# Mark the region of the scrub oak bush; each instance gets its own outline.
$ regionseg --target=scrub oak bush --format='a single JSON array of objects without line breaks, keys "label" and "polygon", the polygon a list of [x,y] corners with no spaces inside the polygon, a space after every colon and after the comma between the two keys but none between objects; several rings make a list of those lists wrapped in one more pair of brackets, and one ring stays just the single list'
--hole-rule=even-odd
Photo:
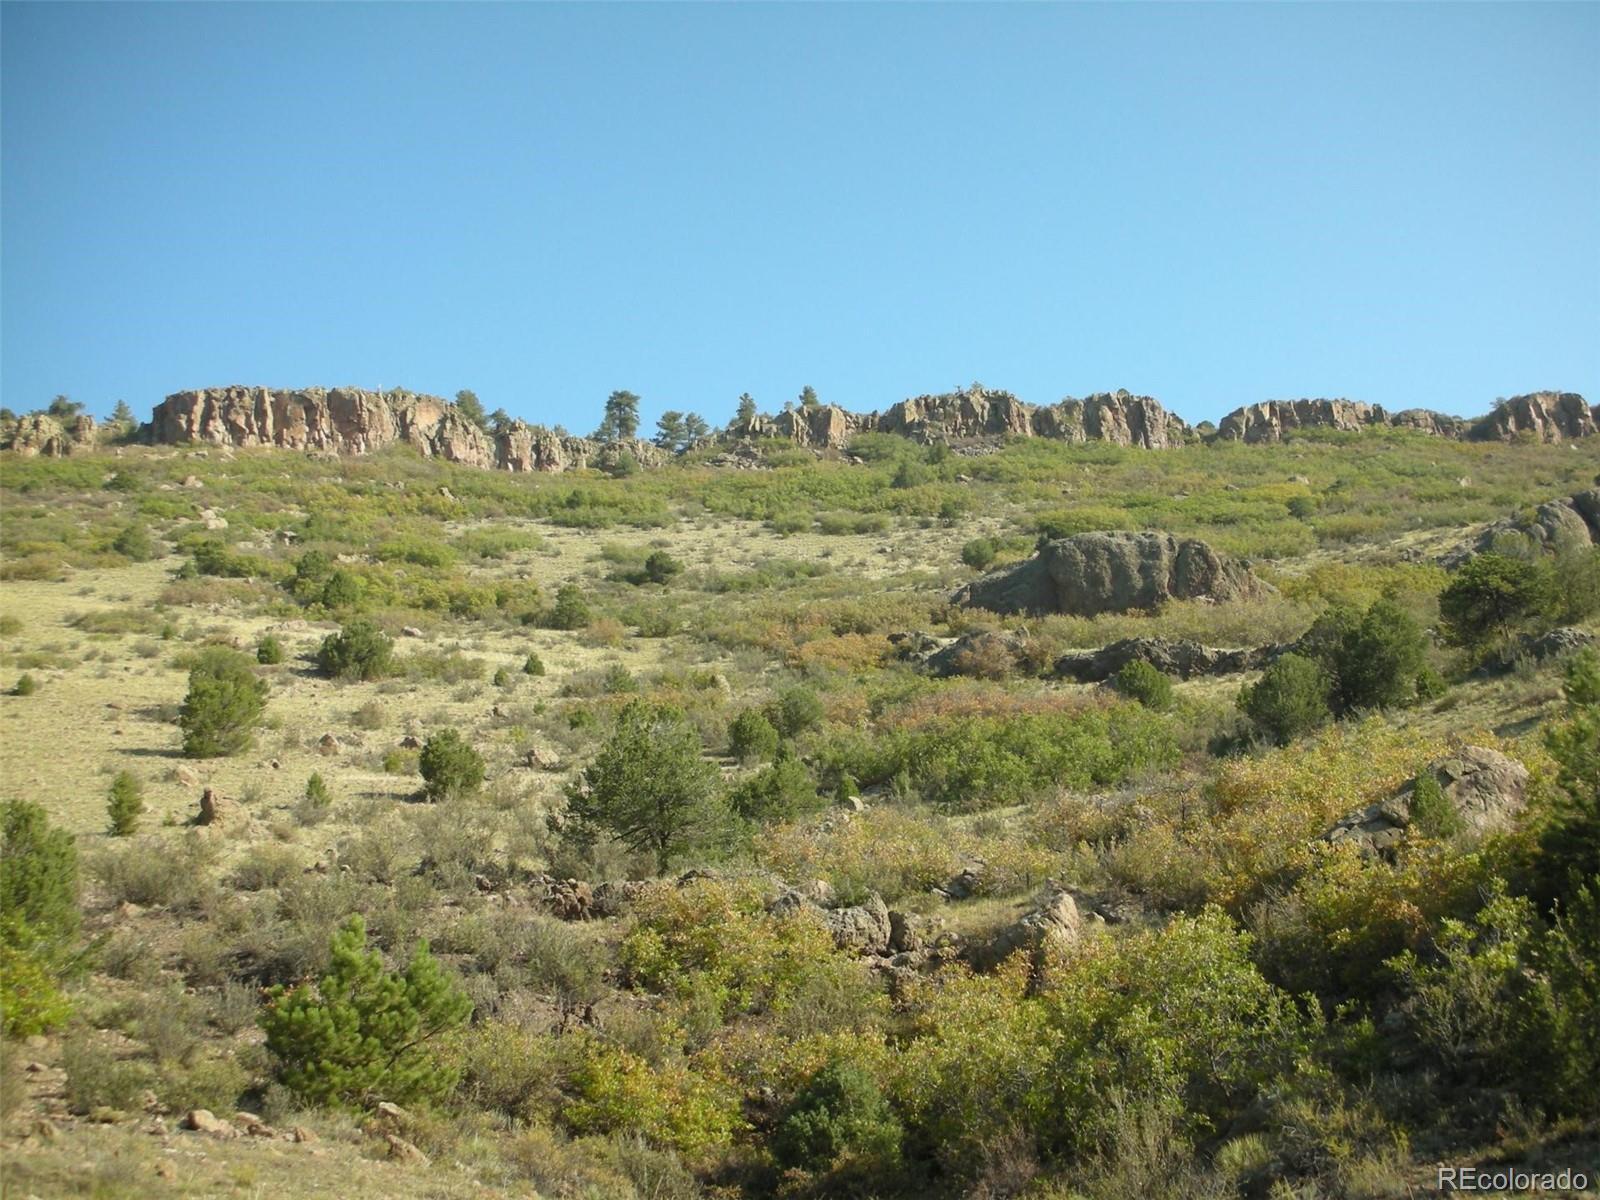
[{"label": "scrub oak bush", "polygon": [[258,643],[256,653],[257,662],[263,665],[276,665],[282,663],[284,657],[284,653],[281,641],[276,636],[266,635]]}]

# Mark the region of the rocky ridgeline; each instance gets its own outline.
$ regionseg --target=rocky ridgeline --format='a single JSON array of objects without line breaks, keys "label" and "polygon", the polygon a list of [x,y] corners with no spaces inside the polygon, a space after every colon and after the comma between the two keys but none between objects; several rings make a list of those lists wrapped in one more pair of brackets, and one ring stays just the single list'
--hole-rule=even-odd
[{"label": "rocky ridgeline", "polygon": [[[733,443],[773,438],[818,451],[843,449],[860,433],[881,433],[960,446],[1021,437],[1159,449],[1201,441],[1278,442],[1297,431],[1320,429],[1355,431],[1376,427],[1407,428],[1451,439],[1559,442],[1588,436],[1600,429],[1600,410],[1573,393],[1538,392],[1504,401],[1475,422],[1416,408],[1391,414],[1378,405],[1327,399],[1272,401],[1244,406],[1225,416],[1216,429],[1192,427],[1153,398],[1120,390],[1038,407],[1008,392],[975,386],[961,391],[908,398],[883,411],[859,414],[829,404],[757,416],[726,431]],[[468,420],[447,399],[404,391],[378,392],[352,388],[282,390],[235,386],[174,393],[156,407],[144,434],[155,444],[195,443],[242,448],[260,446],[361,455],[395,443],[409,444],[425,455],[473,466],[523,472],[551,472],[611,465],[626,451],[644,466],[663,463],[668,453],[645,441],[616,444],[562,435],[518,420],[490,434]],[[35,414],[0,426],[0,447],[26,455],[63,456],[95,446],[95,422],[83,416],[67,427],[47,415]]]},{"label": "rocky ridgeline", "polygon": [[621,453],[630,452],[643,465],[661,465],[666,453],[648,442],[611,443],[566,436],[518,421],[489,434],[461,415],[454,404],[437,397],[403,391],[375,392],[349,388],[288,390],[230,387],[176,393],[155,408],[149,428],[150,440],[158,444],[202,443],[238,447],[266,446],[341,454],[367,454],[394,444],[408,444],[426,456],[470,466],[525,472],[553,472],[614,464]]}]

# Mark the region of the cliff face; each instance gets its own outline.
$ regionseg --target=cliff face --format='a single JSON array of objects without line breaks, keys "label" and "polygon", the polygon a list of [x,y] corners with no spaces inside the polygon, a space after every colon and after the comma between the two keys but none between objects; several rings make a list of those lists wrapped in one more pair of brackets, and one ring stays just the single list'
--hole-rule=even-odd
[{"label": "cliff face", "polygon": [[176,393],[155,407],[150,427],[150,439],[159,444],[198,442],[239,447],[265,446],[364,455],[398,442],[411,445],[424,455],[470,466],[507,470],[556,472],[594,465],[612,465],[625,449],[643,465],[658,465],[665,460],[661,449],[640,441],[610,447],[588,439],[558,436],[543,428],[516,421],[491,435],[461,416],[454,405],[438,397],[398,391],[384,393],[345,388],[288,390],[232,387]]},{"label": "cliff face", "polygon": [[1581,395],[1571,393],[1540,392],[1512,398],[1497,406],[1495,410],[1472,425],[1470,436],[1475,440],[1509,441],[1521,435],[1530,435],[1540,442],[1557,442],[1592,435],[1600,428],[1600,406],[1591,409]]},{"label": "cliff face", "polygon": [[908,437],[920,442],[963,441],[1000,437],[1042,437],[1081,443],[1095,441],[1157,449],[1180,443],[1191,437],[1189,426],[1154,399],[1119,391],[1042,407],[1026,404],[1011,393],[974,386],[964,391],[914,397],[897,403],[881,413],[855,414],[834,406],[795,409],[770,417],[758,417],[733,432],[746,437],[778,436],[815,449],[843,449],[857,433],[876,432]]},{"label": "cliff face", "polygon": [[1516,397],[1501,404],[1489,415],[1473,423],[1425,409],[1409,409],[1392,414],[1373,404],[1325,399],[1262,402],[1237,409],[1221,420],[1216,437],[1253,443],[1276,443],[1289,431],[1319,428],[1352,431],[1375,425],[1416,429],[1440,437],[1506,441],[1529,435],[1542,442],[1556,442],[1593,434],[1600,423],[1600,408],[1591,410],[1582,396],[1570,393],[1542,392]]},{"label": "cliff face", "polygon": [[[520,472],[550,472],[612,466],[625,452],[647,467],[662,464],[670,454],[648,442],[606,443],[563,435],[518,421],[485,433],[441,398],[402,391],[376,392],[350,388],[285,390],[231,387],[176,393],[156,407],[148,433],[155,443],[197,442],[240,447],[267,446],[348,454],[367,454],[394,443],[409,444],[425,455],[467,465]],[[1197,441],[1199,433],[1153,398],[1118,390],[1041,407],[1027,404],[1008,392],[975,386],[961,391],[909,398],[881,412],[858,414],[830,405],[794,409],[772,416],[761,415],[729,431],[737,437],[783,439],[813,450],[843,450],[861,432],[880,432],[927,442],[957,442],[1008,437],[1039,437],[1076,443],[1101,442],[1153,450]],[[1548,442],[1589,436],[1600,426],[1600,412],[1574,393],[1541,392],[1514,398],[1475,423],[1417,408],[1390,414],[1377,405],[1330,399],[1272,401],[1244,406],[1221,419],[1215,439],[1274,444],[1295,431],[1321,429],[1352,431],[1378,426],[1408,428],[1441,437],[1504,440],[1530,436]],[[93,424],[68,431],[46,416],[35,415],[0,430],[0,446],[27,454],[66,454],[94,442]]]}]

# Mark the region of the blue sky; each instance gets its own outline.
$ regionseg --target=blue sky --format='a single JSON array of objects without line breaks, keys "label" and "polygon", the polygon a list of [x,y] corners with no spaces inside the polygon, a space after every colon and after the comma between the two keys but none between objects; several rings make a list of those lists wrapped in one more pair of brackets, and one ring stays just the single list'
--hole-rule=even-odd
[{"label": "blue sky", "polygon": [[490,408],[587,431],[613,388],[641,393],[647,419],[669,406],[724,420],[744,390],[773,410],[811,383],[825,400],[864,410],[979,380],[1039,403],[1121,387],[1153,395],[1196,422],[1257,399],[1324,395],[1476,414],[1502,395],[1555,386],[1600,399],[1600,5],[289,5],[4,4],[0,20],[0,403],[27,410],[62,391],[102,412],[123,397],[142,415],[168,391],[228,383],[474,389]]}]

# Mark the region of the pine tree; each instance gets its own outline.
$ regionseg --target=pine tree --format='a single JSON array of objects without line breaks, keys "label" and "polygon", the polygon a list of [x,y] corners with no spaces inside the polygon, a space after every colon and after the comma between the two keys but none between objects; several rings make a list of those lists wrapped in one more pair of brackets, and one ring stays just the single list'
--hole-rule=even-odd
[{"label": "pine tree", "polygon": [[753,422],[757,415],[757,408],[755,400],[749,393],[742,393],[738,399],[735,420],[735,424],[741,427],[747,427]]},{"label": "pine tree", "polygon": [[690,412],[684,415],[684,445],[690,445],[708,436],[710,432],[710,426],[698,413]]},{"label": "pine tree", "polygon": [[109,832],[111,836],[128,836],[135,832],[144,809],[142,784],[132,773],[125,770],[116,774],[109,791],[108,804]]},{"label": "pine tree", "polygon": [[404,972],[386,970],[378,950],[367,948],[365,921],[356,914],[331,938],[331,966],[316,984],[275,990],[260,1019],[268,1048],[279,1060],[279,1078],[291,1092],[309,1102],[362,1108],[384,1100],[400,1104],[441,1097],[453,1087],[458,1073],[434,1055],[430,1042],[466,1021],[473,1003],[444,973],[424,942],[419,942]]},{"label": "pine tree", "polygon": [[684,414],[675,410],[668,410],[659,417],[657,423],[657,432],[654,441],[656,445],[669,450],[677,450],[685,441],[685,421]]},{"label": "pine tree", "polygon": [[640,397],[628,391],[620,390],[612,393],[607,399],[602,422],[595,435],[597,439],[610,442],[632,440],[638,431]]},{"label": "pine tree", "polygon": [[265,681],[257,678],[247,657],[231,650],[215,647],[204,651],[190,673],[188,692],[180,711],[179,724],[183,731],[183,753],[189,757],[220,757],[240,752],[250,744],[251,734],[263,711],[267,689]]},{"label": "pine tree", "polygon": [[799,404],[801,408],[818,408],[820,403],[816,392],[812,386],[806,384],[803,388],[799,398]]},{"label": "pine tree", "polygon": [[487,418],[481,402],[473,391],[464,388],[456,393],[456,406],[459,414],[480,429],[487,431]]},{"label": "pine tree", "polygon": [[135,416],[130,406],[123,400],[119,399],[116,403],[110,418],[113,423],[125,426],[132,426],[135,422]]}]

